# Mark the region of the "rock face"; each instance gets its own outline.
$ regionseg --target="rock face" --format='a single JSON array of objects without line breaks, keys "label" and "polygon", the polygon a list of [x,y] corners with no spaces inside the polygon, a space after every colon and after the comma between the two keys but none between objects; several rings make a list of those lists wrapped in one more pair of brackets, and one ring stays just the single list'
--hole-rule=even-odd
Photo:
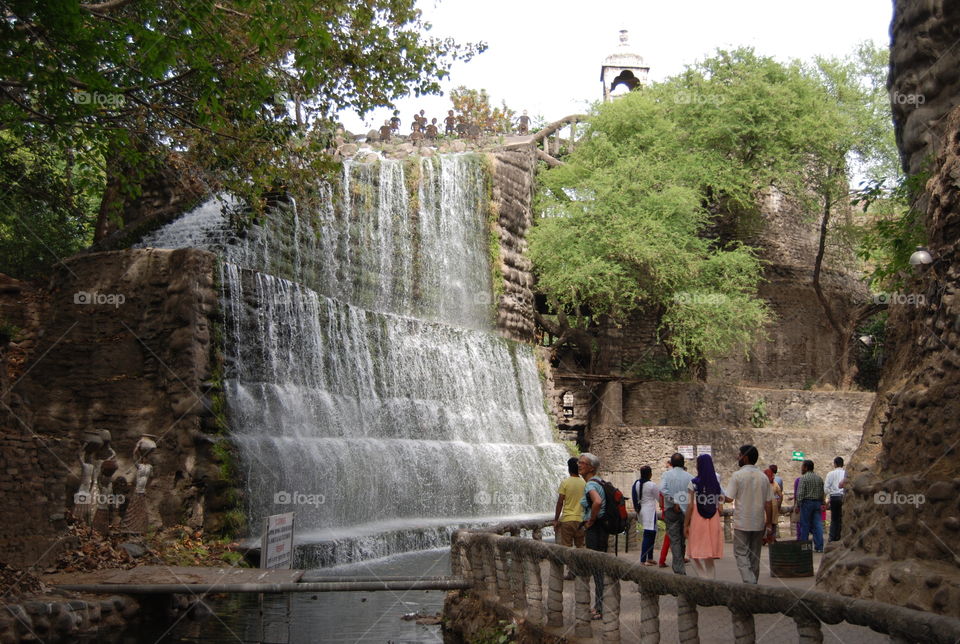
[{"label": "rock face", "polygon": [[493,227],[500,244],[500,271],[503,277],[503,283],[497,307],[497,327],[499,332],[506,337],[523,342],[531,342],[534,338],[532,264],[526,254],[527,245],[526,234],[532,223],[532,210],[536,157],[532,147],[523,147],[519,149],[498,151],[493,155],[494,161],[492,196],[497,217]]},{"label": "rock face", "polygon": [[[885,366],[878,393],[849,473],[853,487],[844,504],[844,522],[841,547],[827,552],[817,579],[823,587],[853,596],[871,598],[960,617],[960,574],[956,565],[960,547],[960,462],[956,451],[960,441],[960,324],[958,239],[960,235],[960,107],[960,51],[954,46],[960,36],[960,4],[947,0],[899,0],[895,3],[890,88],[904,168],[915,172],[930,158],[932,175],[925,188],[925,222],[933,264],[914,275],[903,291],[924,295],[925,305],[891,307],[887,339],[890,359]],[[924,96],[922,105],[900,104],[898,96]]]},{"label": "rock face", "polygon": [[119,468],[115,478],[133,483],[132,449],[142,434],[158,436],[151,479],[146,492],[146,512],[151,527],[185,524],[209,528],[223,527],[217,510],[228,507],[221,459],[214,447],[218,425],[213,409],[218,394],[213,336],[220,309],[215,284],[216,257],[211,253],[194,250],[138,250],[86,254],[64,261],[52,280],[48,301],[39,315],[41,332],[23,373],[10,395],[9,412],[3,416],[0,485],[8,502],[0,526],[0,558],[14,565],[29,565],[58,555],[53,536],[72,507],[79,480],[80,456],[85,430],[110,430]]},{"label": "rock face", "polygon": [[928,155],[942,152],[942,135],[945,130],[944,115],[960,103],[960,53],[955,46],[960,37],[960,5],[950,0],[895,0],[892,26],[891,70],[888,83],[898,144],[904,168],[908,173],[913,174],[921,170]]}]

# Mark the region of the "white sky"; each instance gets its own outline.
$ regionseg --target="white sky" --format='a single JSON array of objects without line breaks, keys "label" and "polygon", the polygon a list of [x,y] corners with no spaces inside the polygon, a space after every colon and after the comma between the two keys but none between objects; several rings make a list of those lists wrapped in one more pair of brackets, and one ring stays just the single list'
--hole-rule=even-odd
[{"label": "white sky", "polygon": [[[852,52],[856,43],[870,39],[888,45],[892,0],[691,0],[670,2],[645,0],[418,0],[425,18],[434,25],[430,35],[455,38],[458,42],[487,41],[489,49],[468,63],[456,63],[444,91],[460,85],[487,90],[496,106],[503,100],[519,113],[526,108],[531,116],[543,115],[548,122],[584,110],[603,95],[599,78],[601,61],[617,49],[620,29],[629,29],[631,49],[642,55],[650,69],[650,80],[664,79],[720,47],[753,46],[759,53],[785,60],[792,58],[810,59],[815,55],[842,55]],[[442,119],[450,105],[448,96],[400,99],[401,132],[407,133],[414,112],[425,109],[428,117]],[[341,118],[348,130],[360,134],[379,126],[390,116],[390,110],[376,110],[362,120],[354,114],[342,113]]]}]

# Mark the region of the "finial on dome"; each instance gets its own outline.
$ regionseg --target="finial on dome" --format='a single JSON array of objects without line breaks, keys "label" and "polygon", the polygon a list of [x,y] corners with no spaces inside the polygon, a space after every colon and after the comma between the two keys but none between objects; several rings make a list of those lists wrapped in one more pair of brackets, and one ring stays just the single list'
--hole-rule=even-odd
[{"label": "finial on dome", "polygon": [[628,45],[628,29],[621,29],[619,32],[619,38],[621,45]]}]

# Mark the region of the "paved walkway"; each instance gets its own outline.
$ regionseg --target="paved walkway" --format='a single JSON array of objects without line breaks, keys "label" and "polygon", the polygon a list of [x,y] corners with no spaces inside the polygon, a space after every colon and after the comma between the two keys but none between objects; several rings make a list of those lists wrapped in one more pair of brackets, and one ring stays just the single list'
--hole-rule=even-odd
[{"label": "paved walkway", "polygon": [[[699,607],[699,634],[702,642],[734,642],[733,629],[729,610],[724,607]],[[757,641],[778,644],[798,641],[796,626],[791,618],[779,614],[755,615]],[[621,582],[621,637],[623,642],[640,642],[640,599],[635,584]],[[887,637],[869,629],[843,623],[835,625],[823,624],[822,629],[824,642],[855,644],[885,641]],[[776,578],[770,576],[768,554],[765,547],[761,562],[760,584],[795,590],[798,598],[814,585],[815,577],[795,578]],[[660,603],[661,644],[679,642],[676,617],[677,613],[676,601],[673,596],[663,596]],[[574,581],[564,581],[564,628],[547,629],[558,635],[562,634],[572,639],[574,635]],[[733,545],[728,543],[724,550],[724,557],[716,562],[717,580],[741,582],[733,554]],[[595,638],[578,640],[582,642],[599,642],[600,621],[593,621]],[[638,561],[640,555],[634,550],[625,555],[621,549],[619,558],[629,561]],[[666,568],[650,568],[662,574],[673,574],[670,565],[671,559],[668,554]],[[542,574],[545,595],[550,566],[544,564]],[[822,555],[814,552],[814,570],[818,569]],[[687,575],[695,576],[696,572],[692,564],[686,564]]]}]

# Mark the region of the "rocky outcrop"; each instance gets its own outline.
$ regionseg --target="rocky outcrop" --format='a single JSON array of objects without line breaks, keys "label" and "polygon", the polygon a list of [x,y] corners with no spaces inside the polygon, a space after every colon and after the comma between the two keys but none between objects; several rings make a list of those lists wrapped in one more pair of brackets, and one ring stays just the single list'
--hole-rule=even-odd
[{"label": "rocky outcrop", "polygon": [[844,504],[844,526],[841,545],[826,554],[819,575],[819,584],[837,592],[960,616],[960,578],[956,563],[960,545],[960,462],[956,451],[960,441],[960,426],[955,422],[960,413],[960,277],[958,245],[960,238],[960,107],[946,117],[946,134],[926,191],[928,205],[926,220],[934,262],[909,281],[904,291],[925,295],[923,306],[892,306],[888,326],[887,347],[890,358],[885,367],[877,398],[866,423],[861,444],[848,471],[853,486]]},{"label": "rocky outcrop", "polygon": [[941,144],[946,127],[945,115],[960,103],[960,50],[956,45],[960,37],[960,5],[952,0],[895,0],[892,26],[891,69],[888,83],[898,144],[904,169],[911,175],[921,171],[931,154],[938,155],[942,150]]},{"label": "rocky outcrop", "polygon": [[960,460],[957,456],[960,434],[956,419],[960,413],[960,301],[956,300],[960,284],[960,114],[960,57],[960,6],[946,0],[896,0],[889,86],[903,165],[911,174],[927,168],[931,173],[921,204],[933,262],[910,277],[903,291],[924,296],[920,306],[892,306],[886,339],[889,358],[857,453],[849,470],[852,486],[844,507],[844,529],[840,546],[827,552],[817,578],[820,586],[852,596],[867,597],[960,617],[960,574],[956,568],[960,544]]},{"label": "rocky outcrop", "polygon": [[218,417],[218,354],[214,337],[219,314],[215,255],[200,250],[132,250],[81,255],[61,263],[50,284],[49,298],[40,315],[42,329],[20,379],[13,387],[3,420],[0,483],[7,502],[0,516],[0,557],[12,564],[27,566],[54,558],[66,544],[55,538],[73,504],[79,483],[81,450],[88,430],[109,430],[119,467],[116,477],[133,484],[132,448],[143,433],[157,436],[153,474],[145,497],[150,527],[184,524],[211,529],[222,528],[226,512],[235,502],[226,480],[226,451],[217,448],[223,419]]},{"label": "rocky outcrop", "polygon": [[516,149],[500,150],[493,154],[494,162],[492,196],[496,217],[494,230],[499,240],[499,272],[503,275],[502,288],[494,287],[495,294],[499,295],[497,310],[497,327],[499,332],[506,337],[523,342],[532,342],[534,338],[532,263],[526,253],[527,246],[526,233],[532,223],[532,200],[534,189],[536,161],[534,150],[531,146],[523,146]]}]

